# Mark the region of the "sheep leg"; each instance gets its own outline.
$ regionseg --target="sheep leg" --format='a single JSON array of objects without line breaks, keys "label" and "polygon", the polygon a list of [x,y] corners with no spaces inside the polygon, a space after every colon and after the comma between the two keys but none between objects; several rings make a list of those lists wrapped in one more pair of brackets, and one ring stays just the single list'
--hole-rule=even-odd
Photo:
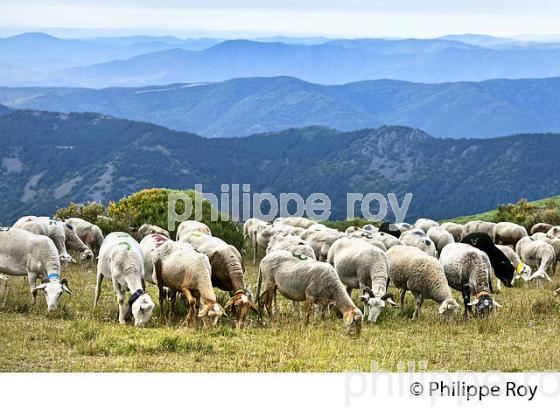
[{"label": "sheep leg", "polygon": [[256,239],[255,239],[253,243],[253,266],[257,265],[256,264],[257,251],[258,247]]},{"label": "sheep leg", "polygon": [[488,279],[489,285],[489,287],[490,293],[494,293],[492,281],[492,279],[490,276]]},{"label": "sheep leg", "polygon": [[464,309],[463,320],[467,322],[468,317],[468,313],[472,312],[472,307],[469,305],[470,301],[470,289],[467,287],[462,290],[462,294],[464,303]]},{"label": "sheep leg", "polygon": [[168,314],[170,322],[174,317],[174,309],[177,293],[172,291],[169,297],[169,310]]},{"label": "sheep leg", "polygon": [[196,300],[192,295],[189,289],[188,288],[184,288],[185,289],[182,289],[183,293],[187,299],[187,300],[189,304],[189,308],[188,313],[186,319],[186,324],[190,324],[193,318],[196,308]]},{"label": "sheep leg", "polygon": [[275,297],[276,291],[273,287],[273,289],[269,289],[266,291],[265,298],[265,305],[269,316],[273,322],[275,321],[276,317],[275,318],[275,313],[273,309],[273,300]]},{"label": "sheep leg", "polygon": [[304,302],[304,323],[307,324],[309,323],[310,317],[312,313],[313,300],[309,298],[307,298]]},{"label": "sheep leg", "polygon": [[0,309],[4,309],[6,304],[7,294],[7,282],[8,278],[0,274],[0,298],[1,296],[2,300],[0,303]]},{"label": "sheep leg", "polygon": [[423,302],[423,298],[421,294],[415,292],[413,295],[415,299],[415,311],[414,311],[412,319],[414,320],[418,319],[418,318],[420,314],[420,310]]},{"label": "sheep leg", "polygon": [[299,303],[296,301],[292,301],[293,309],[295,314],[301,319],[303,318],[303,316],[300,307]]},{"label": "sheep leg", "polygon": [[37,290],[35,290],[36,284],[36,276],[28,273],[28,282],[31,294],[31,304],[33,307],[36,303]]},{"label": "sheep leg", "polygon": [[125,316],[126,310],[125,301],[125,297],[124,293],[121,289],[121,288],[114,278],[113,280],[113,286],[116,294],[119,307],[119,315],[118,320],[120,324],[126,324]]},{"label": "sheep leg", "polygon": [[400,289],[400,310],[401,314],[404,314],[405,307],[405,298],[407,290],[405,289]]},{"label": "sheep leg", "polygon": [[100,296],[102,287],[103,275],[101,272],[97,272],[96,285],[94,300],[93,306],[95,310],[98,303]]}]

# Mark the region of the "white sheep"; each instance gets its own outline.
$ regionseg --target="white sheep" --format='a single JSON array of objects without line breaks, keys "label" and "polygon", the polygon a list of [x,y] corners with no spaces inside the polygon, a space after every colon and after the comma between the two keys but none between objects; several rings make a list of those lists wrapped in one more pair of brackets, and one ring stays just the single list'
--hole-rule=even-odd
[{"label": "white sheep", "polygon": [[441,227],[453,235],[455,243],[456,242],[460,242],[462,235],[462,233],[464,226],[461,224],[453,222],[446,222],[441,224]]},{"label": "white sheep", "polygon": [[453,297],[447,282],[443,268],[437,259],[427,254],[415,247],[401,245],[395,246],[388,250],[387,254],[389,262],[389,277],[395,286],[400,289],[400,300],[401,310],[404,310],[404,305],[406,292],[410,290],[414,296],[416,304],[413,319],[418,318],[422,304],[425,299],[431,299],[440,304],[439,309],[439,313],[445,318],[449,319],[454,318],[460,310],[460,306]]},{"label": "white sheep", "polygon": [[152,254],[155,274],[159,290],[159,299],[162,315],[165,316],[164,309],[165,296],[169,293],[164,291],[164,287],[172,289],[169,315],[173,315],[176,292],[181,292],[186,298],[189,304],[189,309],[185,324],[190,323],[196,310],[196,295],[200,300],[200,308],[198,315],[203,321],[204,327],[215,326],[217,322],[224,312],[222,307],[217,303],[211,280],[211,266],[208,258],[205,254],[197,252],[189,243],[168,240],[164,242],[154,250]]},{"label": "white sheep", "polygon": [[177,229],[176,239],[179,240],[189,232],[198,231],[211,236],[212,232],[208,226],[202,222],[194,220],[188,220],[182,222]]},{"label": "white sheep", "polygon": [[317,304],[323,307],[322,311],[325,312],[328,305],[334,302],[343,314],[343,319],[349,334],[356,335],[360,333],[363,316],[361,312],[355,305],[346,291],[335,270],[332,266],[324,262],[320,262],[310,258],[304,259],[294,256],[290,251],[278,250],[268,254],[262,259],[259,269],[257,289],[257,302],[261,311],[263,303],[272,319],[275,315],[272,308],[277,290],[290,301],[304,301],[305,322],[308,322],[313,304]]},{"label": "white sheep", "polygon": [[554,275],[556,264],[556,255],[553,246],[546,242],[540,239],[535,239],[531,237],[525,237],[517,242],[516,249],[516,253],[520,256],[521,260],[531,267],[536,270],[528,280],[537,280],[538,285],[544,280],[551,281],[550,276]]},{"label": "white sheep", "polygon": [[410,230],[403,233],[400,238],[401,242],[405,245],[416,247],[430,256],[435,257],[437,256],[437,252],[435,244],[420,228],[415,228]]},{"label": "white sheep", "polygon": [[[468,318],[466,313],[472,311],[472,305],[476,306],[477,314],[481,315],[490,313],[494,307],[502,307],[490,297],[490,274],[492,267],[489,259],[486,253],[470,245],[462,243],[452,243],[444,248],[440,256],[440,261],[443,267],[449,286],[462,293],[465,310],[464,311],[464,319]],[[471,294],[474,295],[474,301],[470,301]]]},{"label": "white sheep", "polygon": [[450,233],[444,228],[440,226],[434,226],[429,229],[426,234],[434,242],[438,255],[439,255],[444,247],[449,244],[455,242],[454,236]]},{"label": "white sheep", "polygon": [[[516,280],[523,279],[526,281],[531,277],[532,271],[531,267],[523,262],[517,253],[510,246],[506,245],[496,245],[506,256],[515,267],[516,271],[514,279]],[[498,288],[501,289],[501,283],[502,282],[498,281]]]},{"label": "white sheep", "polygon": [[[27,276],[33,306],[36,302],[37,291],[44,290],[47,308],[50,313],[58,308],[61,295],[65,292],[71,295],[67,280],[60,277],[60,256],[52,240],[46,236],[35,234],[15,228],[0,228],[0,272],[12,276]],[[42,279],[44,283],[36,285],[37,279]],[[7,277],[2,282],[5,291]]]},{"label": "white sheep", "polygon": [[360,297],[364,304],[364,313],[370,322],[375,323],[386,303],[397,306],[391,294],[387,290],[389,263],[385,252],[363,240],[356,238],[340,238],[331,245],[328,253],[327,262],[334,266],[342,282],[346,287],[349,294],[356,288],[360,288]]},{"label": "white sheep", "polygon": [[431,219],[425,218],[420,218],[415,222],[414,226],[421,229],[425,232],[427,232],[430,228],[434,227],[439,226],[439,223]]},{"label": "white sheep", "polygon": [[[133,316],[135,326],[145,326],[152,316],[154,304],[149,295],[144,292],[143,279],[144,275],[143,254],[138,242],[125,232],[113,232],[107,236],[100,250],[97,271],[97,279],[94,302],[95,309],[101,295],[102,283],[104,277],[112,281],[113,288],[116,294],[119,307],[119,323],[124,324]],[[128,309],[125,305],[125,294],[128,290],[132,293],[128,301]]]}]

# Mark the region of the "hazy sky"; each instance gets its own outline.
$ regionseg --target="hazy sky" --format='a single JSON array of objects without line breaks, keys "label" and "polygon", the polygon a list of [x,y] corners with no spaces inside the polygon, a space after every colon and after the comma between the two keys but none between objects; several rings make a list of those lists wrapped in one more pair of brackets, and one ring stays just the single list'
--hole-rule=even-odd
[{"label": "hazy sky", "polygon": [[349,37],[382,36],[409,37],[429,37],[451,33],[481,33],[506,36],[528,33],[541,34],[559,32],[560,0],[160,0],[156,1],[134,0],[0,0],[0,34],[12,34],[28,30],[43,31],[70,36],[98,34],[172,34],[183,36],[222,35],[226,37],[281,34]]}]

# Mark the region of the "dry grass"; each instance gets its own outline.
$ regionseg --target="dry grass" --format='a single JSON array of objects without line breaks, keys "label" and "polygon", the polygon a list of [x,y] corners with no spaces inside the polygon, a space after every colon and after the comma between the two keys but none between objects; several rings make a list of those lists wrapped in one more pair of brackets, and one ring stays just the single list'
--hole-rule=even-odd
[{"label": "dry grass", "polygon": [[[259,326],[255,319],[247,329],[236,331],[231,320],[226,318],[213,330],[179,327],[178,322],[184,311],[181,305],[173,325],[162,325],[157,307],[150,327],[141,329],[119,325],[116,320],[116,300],[108,281],[104,282],[102,300],[96,311],[92,309],[95,279],[92,267],[73,266],[64,272],[74,291],[72,299],[65,295],[62,309],[54,314],[47,315],[42,294],[37,306],[30,309],[27,282],[21,278],[10,278],[6,306],[0,313],[0,371],[106,371],[178,371],[201,372],[273,371],[288,372],[370,370],[373,363],[378,369],[397,371],[410,362],[425,362],[428,370],[453,371],[464,370],[539,371],[560,369],[560,299],[553,295],[554,286],[560,286],[559,274],[546,288],[529,288],[525,286],[502,290],[495,298],[505,307],[489,319],[450,323],[443,323],[438,319],[436,303],[426,301],[420,320],[413,322],[410,318],[413,307],[412,297],[408,295],[406,316],[401,316],[397,309],[387,309],[380,317],[377,325],[364,324],[361,336],[356,338],[346,336],[341,321],[333,316],[322,322],[317,316],[307,327],[292,313],[291,305],[279,296],[281,318],[276,325]],[[247,261],[249,282],[253,289],[256,282],[256,269]],[[155,286],[148,291],[157,299]],[[222,293],[218,296],[224,302],[227,296]]]}]

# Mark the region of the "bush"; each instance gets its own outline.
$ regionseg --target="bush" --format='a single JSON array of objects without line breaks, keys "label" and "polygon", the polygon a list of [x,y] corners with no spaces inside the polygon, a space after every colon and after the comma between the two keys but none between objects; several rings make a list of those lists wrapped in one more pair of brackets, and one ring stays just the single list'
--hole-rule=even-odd
[{"label": "bush", "polygon": [[554,201],[545,202],[543,206],[539,206],[528,202],[523,198],[518,201],[518,204],[507,204],[499,206],[493,221],[498,222],[506,221],[515,223],[523,226],[529,231],[534,224],[541,222],[556,225],[560,225],[560,209]]},{"label": "bush", "polygon": [[337,229],[343,233],[347,228],[351,226],[362,227],[368,224],[371,224],[375,226],[379,227],[380,223],[377,221],[371,221],[363,219],[356,218],[354,219],[335,221],[328,221],[322,222],[327,226],[331,228]]},{"label": "bush", "polygon": [[[194,204],[195,191],[180,191],[154,188],[140,191],[118,201],[111,201],[106,209],[100,204],[94,202],[83,205],[71,203],[67,208],[59,209],[55,216],[59,218],[79,217],[100,226],[105,235],[115,231],[124,231],[134,236],[138,228],[145,223],[153,224],[167,229],[168,197],[169,193],[175,192],[189,195]],[[214,236],[218,237],[241,250],[243,246],[243,234],[238,223],[227,220],[222,214],[219,221],[211,221],[211,204],[206,200],[202,200],[202,221],[209,226]],[[184,205],[183,201],[177,201],[176,211],[179,215],[184,212]],[[173,239],[176,233],[173,229],[170,233]]]}]

